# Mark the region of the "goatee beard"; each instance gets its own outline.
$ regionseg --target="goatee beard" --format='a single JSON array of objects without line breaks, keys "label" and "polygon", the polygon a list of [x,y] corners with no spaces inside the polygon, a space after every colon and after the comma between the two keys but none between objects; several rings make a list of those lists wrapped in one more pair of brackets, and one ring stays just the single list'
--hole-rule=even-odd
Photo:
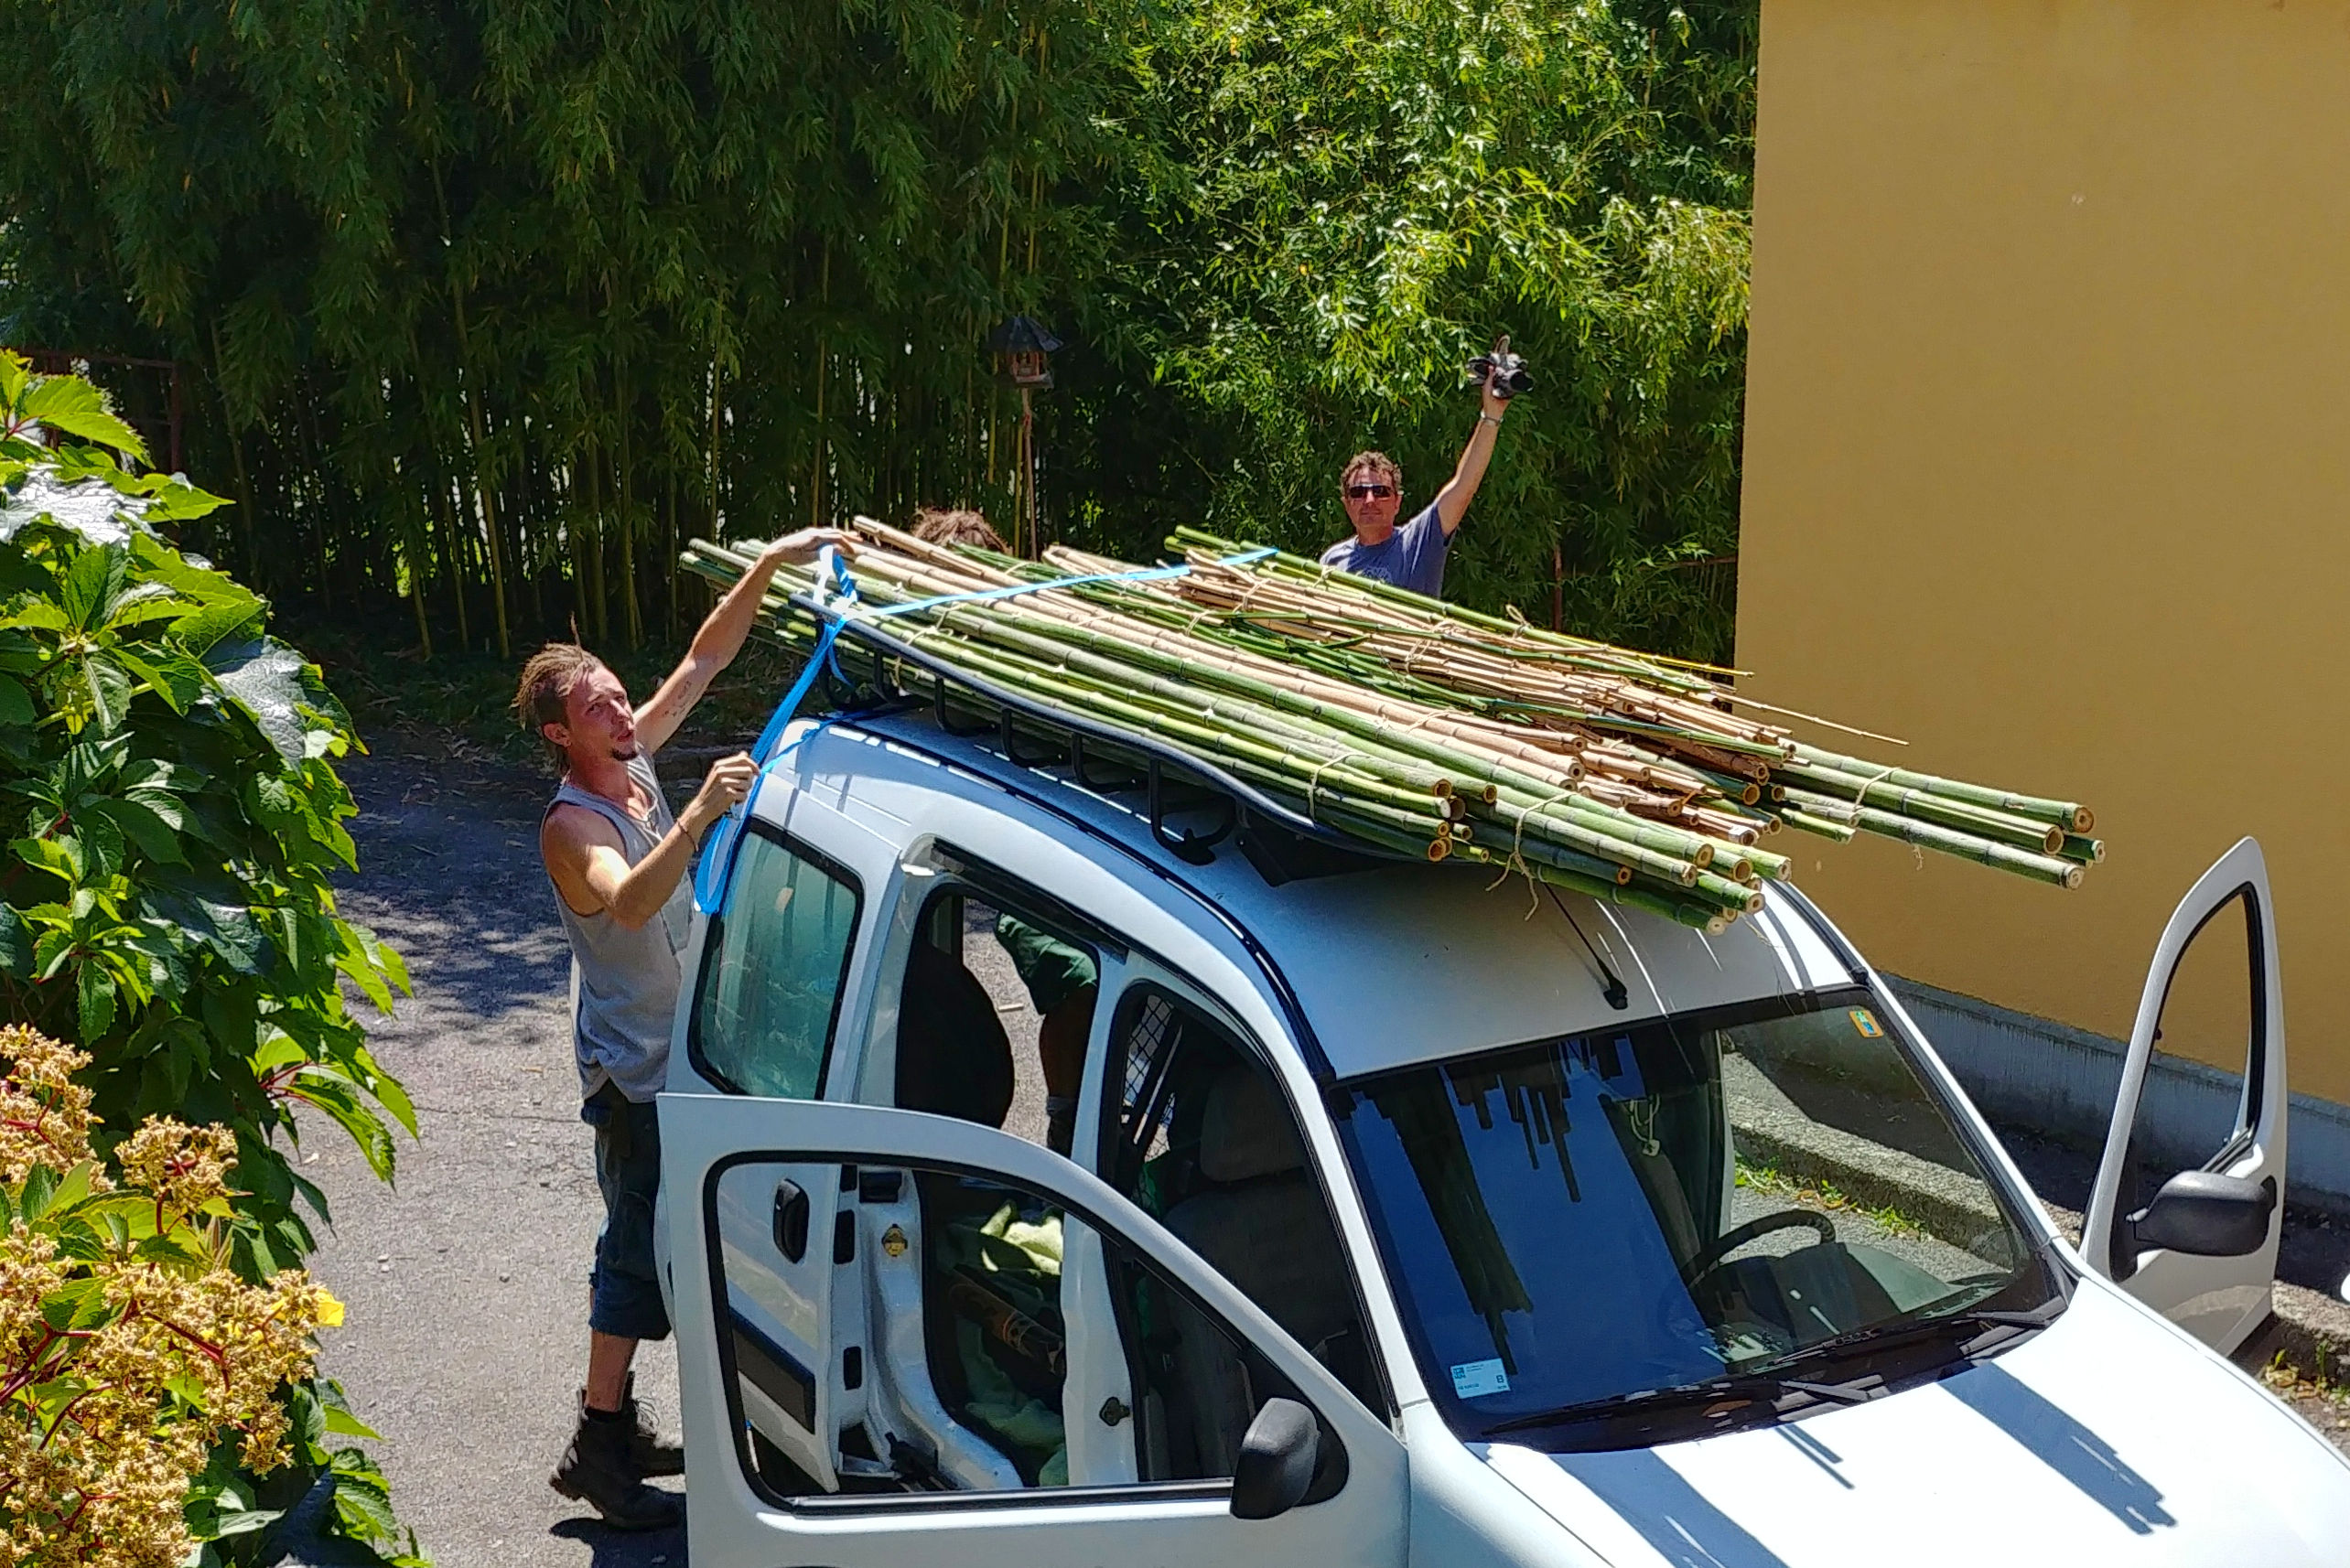
[{"label": "goatee beard", "polygon": [[612,753],[614,759],[625,762],[635,760],[640,754],[640,748],[631,744],[624,746],[615,745]]}]

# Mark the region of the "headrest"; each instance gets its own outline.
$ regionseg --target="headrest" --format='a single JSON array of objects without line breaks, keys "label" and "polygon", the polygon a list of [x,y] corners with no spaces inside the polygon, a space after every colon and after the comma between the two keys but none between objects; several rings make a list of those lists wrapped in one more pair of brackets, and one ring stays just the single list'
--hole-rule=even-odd
[{"label": "headrest", "polygon": [[1009,1044],[989,993],[956,958],[925,942],[917,942],[910,956],[900,1004],[894,1101],[900,1108],[956,1117],[1000,1128],[1014,1101],[1015,1077]]},{"label": "headrest", "polygon": [[1231,1183],[1302,1168],[1305,1156],[1291,1119],[1277,1086],[1266,1073],[1243,1064],[1226,1069],[1211,1083],[1203,1112],[1199,1158],[1202,1174],[1213,1182]]}]

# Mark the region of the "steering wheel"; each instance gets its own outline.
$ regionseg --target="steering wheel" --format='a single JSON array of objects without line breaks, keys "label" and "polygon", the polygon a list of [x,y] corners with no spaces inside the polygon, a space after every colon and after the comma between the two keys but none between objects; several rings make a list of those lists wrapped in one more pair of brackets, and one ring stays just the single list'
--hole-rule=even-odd
[{"label": "steering wheel", "polygon": [[1698,1280],[1719,1268],[1730,1253],[1762,1236],[1784,1229],[1806,1227],[1816,1231],[1819,1244],[1836,1240],[1835,1225],[1827,1216],[1803,1208],[1793,1208],[1762,1216],[1738,1226],[1715,1240],[1683,1265],[1681,1273],[1686,1284],[1694,1285]]}]

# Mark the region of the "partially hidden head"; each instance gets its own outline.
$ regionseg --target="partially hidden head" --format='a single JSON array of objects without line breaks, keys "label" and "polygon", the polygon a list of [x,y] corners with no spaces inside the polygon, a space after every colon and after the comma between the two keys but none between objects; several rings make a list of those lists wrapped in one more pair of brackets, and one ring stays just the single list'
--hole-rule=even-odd
[{"label": "partially hidden head", "polygon": [[630,761],[638,755],[633,708],[624,685],[611,670],[588,650],[572,643],[549,643],[531,657],[522,671],[513,704],[519,724],[542,740],[558,768],[608,760]]},{"label": "partially hidden head", "polygon": [[1002,553],[1009,553],[1008,546],[992,528],[982,512],[974,510],[919,508],[912,515],[914,536],[927,542],[948,545],[969,545]]},{"label": "partially hidden head", "polygon": [[1401,471],[1399,465],[1383,452],[1366,449],[1349,459],[1341,471],[1341,492],[1349,518],[1359,535],[1381,536],[1393,528],[1400,506]]}]

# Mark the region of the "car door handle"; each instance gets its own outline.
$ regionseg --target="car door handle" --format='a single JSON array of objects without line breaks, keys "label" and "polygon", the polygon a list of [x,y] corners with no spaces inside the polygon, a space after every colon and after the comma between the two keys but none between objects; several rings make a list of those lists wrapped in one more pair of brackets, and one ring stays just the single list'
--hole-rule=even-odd
[{"label": "car door handle", "polygon": [[804,1258],[809,1234],[811,1206],[806,1193],[794,1182],[786,1179],[778,1183],[773,1200],[772,1234],[776,1249],[787,1261],[796,1263]]}]

